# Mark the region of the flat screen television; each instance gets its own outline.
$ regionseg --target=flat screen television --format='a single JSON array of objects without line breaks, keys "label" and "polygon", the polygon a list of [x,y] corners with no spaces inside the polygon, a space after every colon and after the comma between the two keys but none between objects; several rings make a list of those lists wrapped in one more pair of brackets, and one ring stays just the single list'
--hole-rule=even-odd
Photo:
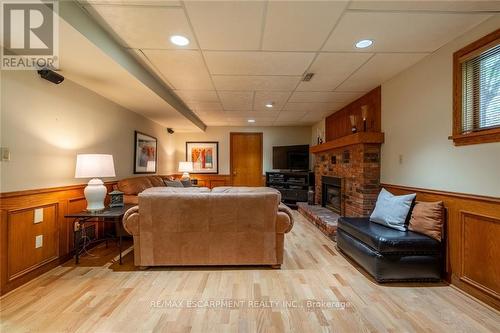
[{"label": "flat screen television", "polygon": [[273,169],[280,170],[284,170],[305,171],[309,170],[309,145],[295,145],[291,146],[273,146]]}]

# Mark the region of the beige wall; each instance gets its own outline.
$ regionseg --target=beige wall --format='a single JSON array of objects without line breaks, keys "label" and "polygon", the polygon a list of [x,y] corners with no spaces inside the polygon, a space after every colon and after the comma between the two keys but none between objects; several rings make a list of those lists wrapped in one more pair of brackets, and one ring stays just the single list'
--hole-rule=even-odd
[{"label": "beige wall", "polygon": [[[174,148],[175,162],[181,161],[185,161],[185,145],[186,141],[219,141],[219,174],[230,174],[229,158],[230,142],[230,132],[263,132],[263,170],[268,171],[272,169],[272,147],[282,145],[290,145],[309,144],[311,139],[311,126],[293,127],[261,127],[253,126],[251,127],[211,127],[207,128],[206,132],[196,133],[176,133],[168,137]],[[174,173],[178,170],[172,169]]]},{"label": "beige wall", "polygon": [[74,178],[76,153],[113,153],[117,178],[133,176],[133,149],[134,129],[158,137],[159,174],[171,168],[172,158],[167,155],[168,147],[167,134],[159,125],[104,98],[68,80],[58,86],[40,78],[34,71],[2,71],[1,76],[1,146],[11,148],[11,161],[1,163],[1,192],[41,188],[84,183],[88,180]]},{"label": "beige wall", "polygon": [[[385,133],[385,143],[382,147],[382,167],[381,181],[386,183],[491,196],[500,196],[500,143],[495,143],[455,147],[448,137],[452,132],[452,56],[453,52],[500,27],[500,17],[498,15],[450,43],[404,72],[382,85],[382,129]],[[402,164],[398,161],[402,155]]]}]

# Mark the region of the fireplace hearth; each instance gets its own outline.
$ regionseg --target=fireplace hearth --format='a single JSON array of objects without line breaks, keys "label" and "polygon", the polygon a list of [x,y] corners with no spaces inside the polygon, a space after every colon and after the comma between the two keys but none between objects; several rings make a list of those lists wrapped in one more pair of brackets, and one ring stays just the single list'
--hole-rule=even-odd
[{"label": "fireplace hearth", "polygon": [[342,214],[342,179],[337,177],[325,176],[321,176],[322,192],[322,199],[321,203],[323,207],[327,208],[336,213]]}]

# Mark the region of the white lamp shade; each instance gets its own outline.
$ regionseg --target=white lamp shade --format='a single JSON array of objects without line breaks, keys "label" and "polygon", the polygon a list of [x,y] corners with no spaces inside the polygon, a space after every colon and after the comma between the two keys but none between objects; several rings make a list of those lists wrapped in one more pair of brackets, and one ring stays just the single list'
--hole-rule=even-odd
[{"label": "white lamp shade", "polygon": [[108,154],[78,154],[77,158],[75,174],[75,178],[115,177],[115,172],[114,165],[113,156]]},{"label": "white lamp shade", "polygon": [[179,165],[178,170],[180,172],[192,172],[193,170],[193,163],[191,162],[182,161],[178,163],[180,164]]}]

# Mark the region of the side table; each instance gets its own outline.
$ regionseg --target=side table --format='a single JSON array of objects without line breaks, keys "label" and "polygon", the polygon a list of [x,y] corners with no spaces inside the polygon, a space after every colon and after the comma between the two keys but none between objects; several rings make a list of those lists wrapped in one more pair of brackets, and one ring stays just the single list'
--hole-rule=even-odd
[{"label": "side table", "polygon": [[135,205],[126,205],[122,207],[108,207],[100,211],[93,212],[85,211],[65,215],[65,218],[73,218],[74,252],[75,250],[75,263],[79,264],[80,245],[81,241],[82,231],[86,223],[113,223],[115,226],[116,237],[118,237],[119,247],[119,264],[122,265],[122,236],[128,235],[121,224],[123,216],[128,209]]}]

